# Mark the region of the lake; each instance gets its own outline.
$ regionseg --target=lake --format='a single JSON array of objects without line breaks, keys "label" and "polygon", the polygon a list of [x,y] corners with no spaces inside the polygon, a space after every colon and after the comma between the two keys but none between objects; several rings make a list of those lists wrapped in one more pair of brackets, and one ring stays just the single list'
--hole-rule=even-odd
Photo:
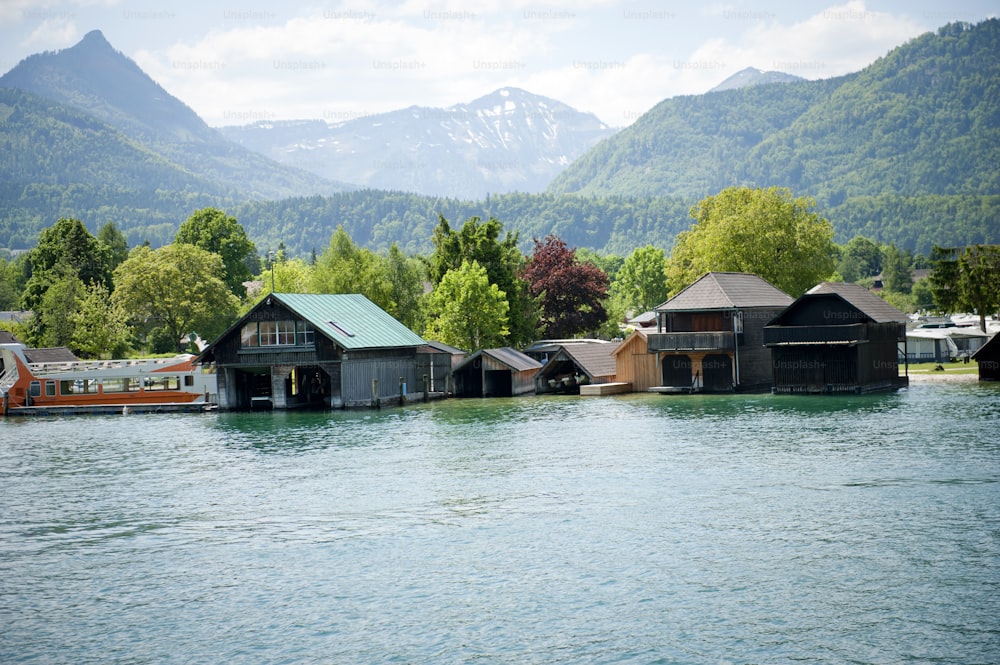
[{"label": "lake", "polygon": [[12,419],[0,422],[0,663],[746,663],[1000,663],[1000,387],[974,383],[918,383],[897,394],[831,397],[630,395],[604,398],[556,397],[443,401],[375,412],[295,412]]}]

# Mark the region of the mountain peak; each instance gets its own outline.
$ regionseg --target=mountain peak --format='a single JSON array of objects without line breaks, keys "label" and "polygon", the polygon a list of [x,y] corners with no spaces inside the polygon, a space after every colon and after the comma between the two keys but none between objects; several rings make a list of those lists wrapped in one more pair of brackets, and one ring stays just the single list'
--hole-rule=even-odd
[{"label": "mountain peak", "polygon": [[76,44],[75,48],[84,47],[100,47],[114,50],[103,34],[101,30],[95,29],[85,34],[81,41]]},{"label": "mountain peak", "polygon": [[709,93],[748,87],[778,83],[783,83],[806,80],[801,77],[778,71],[765,71],[752,67],[748,67],[727,78],[722,82],[708,91]]}]

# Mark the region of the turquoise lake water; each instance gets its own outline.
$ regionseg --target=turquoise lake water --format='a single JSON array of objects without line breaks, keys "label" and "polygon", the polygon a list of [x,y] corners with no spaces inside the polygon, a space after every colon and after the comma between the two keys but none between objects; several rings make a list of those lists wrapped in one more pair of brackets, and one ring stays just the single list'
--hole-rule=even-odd
[{"label": "turquoise lake water", "polygon": [[375,412],[158,415],[0,420],[0,663],[1000,663],[1000,385],[916,384],[897,394],[843,397],[630,395],[607,398],[551,397],[446,401]]}]

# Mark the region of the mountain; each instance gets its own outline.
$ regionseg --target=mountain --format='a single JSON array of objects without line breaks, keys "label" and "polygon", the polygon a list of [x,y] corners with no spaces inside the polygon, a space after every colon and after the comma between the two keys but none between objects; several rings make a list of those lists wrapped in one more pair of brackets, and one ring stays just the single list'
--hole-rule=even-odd
[{"label": "mountain", "polygon": [[99,31],[94,30],[72,48],[29,56],[0,78],[0,87],[19,89],[83,111],[192,174],[246,197],[267,198],[341,191],[347,189],[308,172],[284,166],[229,141],[202,121],[195,112],[167,92],[140,69],[136,63],[113,48]]},{"label": "mountain", "polygon": [[759,85],[767,85],[777,83],[786,83],[806,80],[801,77],[778,71],[763,71],[752,67],[748,67],[732,75],[716,86],[709,90],[709,92],[717,92]]},{"label": "mountain", "polygon": [[646,196],[670,195],[697,199],[733,184],[788,187],[797,195],[812,195],[823,206],[839,206],[853,196],[1000,195],[1000,69],[1000,20],[991,19],[976,25],[954,24],[907,42],[858,73],[831,79],[739,88],[697,96],[680,97],[664,100],[630,126],[596,146],[559,175],[548,188],[551,193]]},{"label": "mountain", "polygon": [[365,187],[473,199],[492,193],[542,191],[561,170],[613,131],[591,114],[577,111],[564,103],[515,88],[503,88],[468,103],[445,108],[413,107],[332,124],[319,120],[268,122],[218,128],[224,137],[286,164],[304,169],[333,180],[348,182]]}]

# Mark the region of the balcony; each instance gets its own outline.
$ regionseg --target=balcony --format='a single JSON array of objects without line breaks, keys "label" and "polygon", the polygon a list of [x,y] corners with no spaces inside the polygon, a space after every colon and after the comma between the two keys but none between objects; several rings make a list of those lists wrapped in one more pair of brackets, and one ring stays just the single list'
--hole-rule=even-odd
[{"label": "balcony", "polygon": [[732,331],[726,332],[689,332],[651,333],[647,335],[648,351],[653,352],[717,351],[729,352],[735,350],[735,336]]},{"label": "balcony", "polygon": [[800,344],[842,344],[862,342],[869,340],[869,329],[865,324],[849,324],[845,325],[813,326],[765,326],[764,331],[764,346]]}]

